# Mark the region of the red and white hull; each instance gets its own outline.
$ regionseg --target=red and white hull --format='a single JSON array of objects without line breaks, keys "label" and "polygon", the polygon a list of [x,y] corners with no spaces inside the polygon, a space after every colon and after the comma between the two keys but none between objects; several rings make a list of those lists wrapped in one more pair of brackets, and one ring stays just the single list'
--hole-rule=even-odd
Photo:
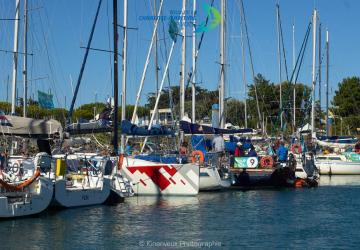
[{"label": "red and white hull", "polygon": [[135,194],[140,195],[182,195],[186,196],[197,195],[199,191],[199,166],[191,163],[189,164],[169,164],[152,162],[139,159],[135,159],[131,157],[124,157],[121,170],[121,173],[134,184],[133,190]]}]

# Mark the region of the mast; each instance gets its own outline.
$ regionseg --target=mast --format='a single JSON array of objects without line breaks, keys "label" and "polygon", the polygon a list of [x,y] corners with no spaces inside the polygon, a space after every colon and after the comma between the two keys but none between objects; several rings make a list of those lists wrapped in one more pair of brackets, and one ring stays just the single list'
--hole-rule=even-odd
[{"label": "mast", "polygon": [[14,115],[16,111],[15,112],[16,104],[16,92],[17,86],[16,88],[17,78],[18,56],[18,43],[19,23],[19,18],[20,4],[20,0],[16,0],[15,20],[14,35],[14,42],[13,61],[13,67],[12,86],[12,99],[11,114]]},{"label": "mast", "polygon": [[[156,19],[152,36],[151,42],[149,47],[148,52],[145,63],[141,79],[139,89],[137,94],[132,117],[132,123],[136,122],[135,121],[138,105],[138,104],[140,100],[141,94],[143,87],[147,70],[150,61],[151,51],[152,47],[156,37],[157,27],[158,27],[159,19]],[[160,2],[160,6],[158,10],[158,14],[156,15],[160,16],[162,10],[163,2],[165,0],[161,0]]]},{"label": "mast", "polygon": [[[126,119],[126,79],[127,73],[126,69],[127,63],[127,15],[128,9],[127,4],[127,0],[124,0],[124,14],[123,27],[124,25],[123,32],[123,50],[122,77],[122,88],[121,111],[121,117],[122,121]],[[125,147],[125,137],[123,134],[121,137],[121,148],[122,152],[124,151]]]},{"label": "mast", "polygon": [[225,124],[224,103],[224,93],[225,87],[224,89],[225,81],[225,19],[225,0],[221,0],[221,17],[220,38],[220,74],[219,95],[219,124],[220,128],[224,128]]},{"label": "mast", "polygon": [[[295,135],[296,129],[296,82],[294,82],[293,97],[293,132]],[[292,28],[292,35],[293,59],[293,72],[295,72],[295,23],[294,21]]]},{"label": "mast", "polygon": [[243,26],[240,27],[241,37],[241,41],[242,59],[242,72],[243,76],[244,94],[245,95],[244,102],[244,116],[245,128],[247,128],[248,127],[247,122],[247,85],[246,80],[245,63],[245,56],[244,39],[244,35]]},{"label": "mast", "polygon": [[326,133],[328,137],[329,135],[329,106],[328,108],[329,102],[329,33],[327,29],[326,34]]},{"label": "mast", "polygon": [[319,123],[321,129],[321,70],[322,65],[321,48],[321,23],[319,23],[319,28],[318,32],[319,36],[318,43],[318,62],[318,70],[319,86],[318,85],[319,93],[319,100],[320,106]]},{"label": "mast", "polygon": [[195,86],[196,82],[196,34],[195,29],[196,31],[196,17],[195,19],[196,13],[196,0],[193,0],[193,20],[192,39],[192,123],[195,123],[196,121],[195,104],[196,100],[196,90]]},{"label": "mast", "polygon": [[28,83],[27,74],[27,24],[28,4],[28,0],[24,0],[24,57],[23,68],[24,66],[23,73],[23,85],[24,83],[23,92],[23,117],[26,117],[27,113],[27,87]]},{"label": "mast", "polygon": [[280,126],[282,131],[283,126],[283,122],[282,113],[283,112],[282,105],[282,83],[281,64],[281,59],[280,40],[280,15],[279,8],[280,8],[279,4],[276,5],[277,19],[277,24],[278,42],[278,68],[280,92],[280,101],[279,105],[280,111]]},{"label": "mast", "polygon": [[182,29],[181,33],[182,37],[181,58],[181,63],[180,82],[180,120],[183,119],[184,115],[185,93],[185,74],[186,46],[186,33],[185,20],[186,0],[183,0],[182,10]]},{"label": "mast", "polygon": [[313,62],[312,69],[312,102],[311,117],[312,135],[314,134],[315,130],[315,80],[316,82],[315,75],[316,57],[316,27],[317,15],[317,11],[318,10],[314,9],[313,16],[313,53],[312,64]]},{"label": "mast", "polygon": [[118,28],[117,19],[117,0],[113,0],[113,24],[114,54],[114,119],[113,117],[114,123],[114,136],[113,140],[114,152],[117,156],[118,152],[118,33],[117,26]]},{"label": "mast", "polygon": [[[158,73],[158,38],[158,33],[156,29],[155,38],[155,44],[154,48],[155,60],[155,72],[156,90],[156,95],[158,95],[159,84]],[[157,8],[156,4],[157,0],[154,0],[154,14],[155,16],[157,12]],[[155,118],[155,123],[158,123],[159,115],[157,111]],[[156,24],[156,20],[154,20],[154,27]]]}]

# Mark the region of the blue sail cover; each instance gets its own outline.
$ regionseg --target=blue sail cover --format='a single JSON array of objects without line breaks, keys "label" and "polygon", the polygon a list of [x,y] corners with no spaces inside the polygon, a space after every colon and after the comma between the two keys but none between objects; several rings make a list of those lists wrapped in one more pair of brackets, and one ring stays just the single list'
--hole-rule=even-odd
[{"label": "blue sail cover", "polygon": [[235,134],[248,133],[252,133],[253,129],[246,128],[244,129],[224,129],[216,128],[209,126],[201,125],[184,121],[180,121],[180,129],[186,134]]},{"label": "blue sail cover", "polygon": [[127,120],[122,120],[121,125],[122,134],[137,136],[151,136],[170,135],[174,135],[174,131],[168,128],[166,128],[162,126],[157,125],[153,125],[149,131],[147,127],[139,127],[136,125]]},{"label": "blue sail cover", "polygon": [[359,140],[356,137],[352,136],[318,136],[317,139],[325,142],[338,143],[345,143],[343,144],[351,143],[355,143]]}]

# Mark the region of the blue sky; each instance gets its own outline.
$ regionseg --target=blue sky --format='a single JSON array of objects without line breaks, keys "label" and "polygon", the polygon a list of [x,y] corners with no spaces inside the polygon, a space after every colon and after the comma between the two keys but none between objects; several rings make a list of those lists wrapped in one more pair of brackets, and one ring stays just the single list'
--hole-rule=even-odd
[{"label": "blue sky", "polygon": [[[330,77],[331,87],[334,93],[339,81],[348,76],[360,75],[358,64],[360,56],[360,35],[357,26],[360,22],[358,14],[360,4],[359,0],[282,0],[244,0],[254,64],[255,72],[260,73],[273,82],[278,82],[276,16],[275,4],[280,3],[285,46],[288,64],[292,66],[292,22],[296,24],[296,52],[298,52],[314,7],[318,9],[320,21],[324,29],[322,38],[324,42],[326,27],[330,33]],[[76,83],[85,50],[79,46],[86,46],[98,0],[59,0],[55,1],[37,0],[29,0],[30,9],[29,34],[29,52],[35,54],[29,60],[30,95],[37,97],[37,90],[50,91],[55,94],[54,98],[55,106],[64,107],[66,98],[67,108],[72,97],[72,88]],[[153,21],[141,20],[141,16],[152,15],[153,0],[134,0],[129,2],[128,26],[138,28],[138,30],[128,30],[128,81],[127,103],[134,103],[151,37]],[[244,99],[241,66],[240,27],[239,0],[232,0],[227,3],[226,68],[226,96],[240,99]],[[112,95],[112,55],[108,53],[91,51],[89,55],[76,105],[95,101],[105,101],[107,97]],[[198,68],[198,82],[203,88],[216,89],[219,77],[219,26],[217,28],[206,33],[204,43],[199,53]],[[112,0],[103,0],[99,18],[91,47],[112,50]],[[0,52],[0,100],[6,100],[8,77],[11,83],[12,54]],[[0,21],[0,49],[12,51],[14,25],[12,21]],[[170,66],[171,84],[178,86],[181,57],[180,53],[181,43],[177,43]],[[169,50],[171,42],[167,33],[168,21],[164,21],[164,35],[162,22],[159,26],[159,65],[162,71],[164,67],[164,39]],[[298,81],[311,84],[311,36]],[[145,83],[145,87],[142,97],[142,103],[146,102],[146,93],[155,91],[154,62],[152,57]],[[9,0],[0,0],[0,18],[14,18],[15,1]],[[169,16],[172,11],[181,11],[182,0],[165,0],[163,14]],[[210,4],[211,0],[198,0],[198,11],[197,22],[205,21],[205,14],[202,7],[205,2]],[[191,68],[191,36],[187,37],[187,73]],[[123,23],[123,0],[118,0],[118,23]],[[22,94],[22,77],[19,72],[18,89]],[[119,51],[122,46],[122,31],[119,27]],[[251,70],[247,64],[247,79],[251,82]],[[192,0],[189,0],[187,10],[192,11]],[[219,9],[220,0],[215,0],[215,7]],[[121,85],[121,64],[119,65],[119,77]],[[20,51],[22,51],[22,37],[20,37]],[[18,63],[22,68],[22,58]],[[189,26],[188,36],[191,31]]]}]

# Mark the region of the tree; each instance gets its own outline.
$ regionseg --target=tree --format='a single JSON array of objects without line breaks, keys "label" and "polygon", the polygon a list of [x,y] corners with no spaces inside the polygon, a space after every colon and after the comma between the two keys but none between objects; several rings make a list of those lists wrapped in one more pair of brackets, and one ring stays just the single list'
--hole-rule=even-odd
[{"label": "tree", "polygon": [[341,83],[338,84],[338,89],[335,93],[332,104],[333,104],[334,108],[333,110],[336,116],[340,116],[341,119],[343,119],[343,126],[349,128],[350,132],[355,132],[356,128],[359,127],[360,121],[360,117],[359,113],[360,109],[359,107],[360,103],[360,77],[350,77],[348,78],[344,78]]}]

